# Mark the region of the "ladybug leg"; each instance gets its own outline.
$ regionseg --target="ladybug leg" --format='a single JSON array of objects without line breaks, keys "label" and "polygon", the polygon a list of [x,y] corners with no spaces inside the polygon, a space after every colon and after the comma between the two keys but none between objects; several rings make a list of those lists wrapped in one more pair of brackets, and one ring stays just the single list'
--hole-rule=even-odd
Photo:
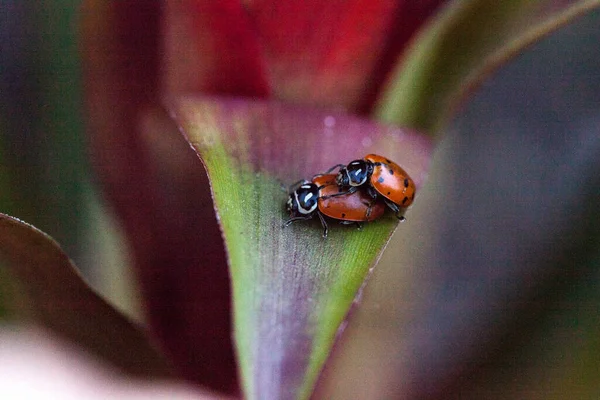
[{"label": "ladybug leg", "polygon": [[367,186],[367,192],[373,199],[377,199],[378,198],[378,194],[376,190],[371,186]]},{"label": "ladybug leg", "polygon": [[363,202],[364,205],[368,207],[367,208],[365,215],[365,221],[369,221],[370,216],[372,211],[372,207],[375,202],[375,200],[371,201],[373,202]]},{"label": "ladybug leg", "polygon": [[328,227],[326,222],[324,218],[320,212],[317,212],[317,216],[318,215],[322,225],[323,229],[323,237],[326,238],[327,238],[328,232]]},{"label": "ladybug leg", "polygon": [[355,193],[358,189],[358,187],[351,186],[347,191],[343,191],[330,195],[320,197],[323,199],[328,199],[328,198],[340,196]]},{"label": "ladybug leg", "polygon": [[324,174],[328,174],[330,173],[337,168],[342,168],[346,166],[343,164],[338,164],[336,165],[335,165],[327,170]]},{"label": "ladybug leg", "polygon": [[312,215],[308,216],[298,217],[289,218],[283,225],[282,228],[284,228],[292,224],[293,222],[307,220],[312,219]]},{"label": "ladybug leg", "polygon": [[402,214],[401,216],[401,211],[397,204],[396,204],[392,202],[387,199],[384,199],[384,200],[386,204],[395,214],[395,215],[400,222],[402,222],[406,220],[404,216]]},{"label": "ladybug leg", "polygon": [[387,206],[388,206],[397,216],[400,211],[399,207],[394,203],[389,200],[384,198],[384,200]]},{"label": "ladybug leg", "polygon": [[338,222],[342,225],[356,225],[358,230],[360,230],[363,228],[363,224],[359,223],[361,222],[354,221],[350,221],[342,220]]}]

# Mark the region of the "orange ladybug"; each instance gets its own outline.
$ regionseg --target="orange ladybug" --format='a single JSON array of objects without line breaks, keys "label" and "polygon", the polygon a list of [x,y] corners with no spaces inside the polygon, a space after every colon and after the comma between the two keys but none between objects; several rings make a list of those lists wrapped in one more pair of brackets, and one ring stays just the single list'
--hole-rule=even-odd
[{"label": "orange ladybug", "polygon": [[296,221],[312,219],[315,214],[319,217],[324,230],[323,237],[327,237],[328,229],[324,216],[339,220],[343,224],[357,224],[361,227],[360,223],[374,220],[382,216],[385,210],[385,204],[378,201],[362,191],[355,191],[351,193],[340,193],[341,190],[336,183],[336,175],[331,173],[326,175],[317,175],[310,181],[302,181],[299,187],[290,192],[287,204],[287,208],[292,217],[283,224],[287,226]]},{"label": "orange ladybug", "polygon": [[341,193],[355,193],[359,187],[366,186],[368,194],[375,199],[381,196],[389,208],[393,210],[397,218],[404,221],[404,217],[401,214],[406,208],[412,204],[414,199],[416,190],[414,182],[403,168],[392,161],[384,157],[374,154],[370,154],[361,159],[352,161],[347,166],[337,165],[331,169],[340,168],[336,178],[337,185],[341,187],[350,187],[347,191]]}]

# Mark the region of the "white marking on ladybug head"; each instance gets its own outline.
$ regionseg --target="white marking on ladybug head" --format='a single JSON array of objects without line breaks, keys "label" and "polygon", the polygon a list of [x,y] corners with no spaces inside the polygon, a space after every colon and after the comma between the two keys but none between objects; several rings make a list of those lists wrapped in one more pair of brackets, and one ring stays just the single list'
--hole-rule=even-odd
[{"label": "white marking on ladybug head", "polygon": [[[307,209],[302,206],[303,202],[301,202],[298,198],[298,191],[295,191],[294,194],[296,201],[298,205],[298,212],[305,215],[310,214],[317,208],[318,204],[315,200],[314,204],[311,207],[310,209]],[[305,198],[304,201],[305,202],[314,196],[313,195],[312,193],[308,193]],[[310,185],[306,185],[305,189],[310,189],[311,187]]]}]

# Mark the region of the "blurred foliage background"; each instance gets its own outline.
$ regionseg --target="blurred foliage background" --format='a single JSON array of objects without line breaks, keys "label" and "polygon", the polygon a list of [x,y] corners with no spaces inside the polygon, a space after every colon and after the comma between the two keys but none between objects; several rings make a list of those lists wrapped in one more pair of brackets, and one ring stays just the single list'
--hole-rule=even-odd
[{"label": "blurred foliage background", "polygon": [[85,208],[84,197],[85,184],[89,179],[89,170],[84,153],[84,142],[82,112],[83,108],[77,42],[76,2],[63,1],[58,8],[55,2],[30,2],[8,1],[3,3],[0,24],[2,28],[2,73],[1,78],[3,187],[2,193],[3,211],[14,214],[49,231],[66,246],[68,251],[76,256],[80,250],[76,243],[82,232]]},{"label": "blurred foliage background", "polygon": [[[34,2],[7,0],[0,7],[0,211],[16,217],[32,224],[55,238],[96,288],[120,308],[135,318],[139,317],[135,286],[127,268],[126,243],[106,204],[102,201],[87,158],[84,118],[83,92],[79,58],[78,13],[79,1],[55,0]],[[4,288],[0,293],[10,293],[10,288]]]},{"label": "blurred foliage background", "polygon": [[[329,390],[344,388],[339,397],[380,391],[381,397],[397,395],[402,389],[393,383],[409,370],[413,385],[430,398],[440,393],[461,397],[466,386],[472,398],[502,397],[510,389],[518,397],[527,383],[535,382],[543,398],[597,398],[600,363],[600,275],[599,270],[600,228],[597,202],[600,197],[600,29],[600,12],[595,11],[542,41],[502,69],[482,87],[452,123],[438,145],[429,182],[406,223],[393,240],[366,291],[363,305],[356,311],[319,389],[325,398]],[[86,154],[77,30],[77,1],[29,1],[5,0],[0,8],[0,211],[28,221],[57,239],[93,285],[128,314],[139,316],[134,282],[128,277],[126,241],[96,188]],[[447,387],[430,387],[426,378],[432,373],[446,377]],[[9,301],[9,290],[0,268],[0,301]],[[369,374],[369,369],[389,371],[385,374]],[[457,368],[455,360],[458,356],[464,360]]]},{"label": "blurred foliage background", "polygon": [[336,391],[340,398],[400,398],[405,391],[420,393],[421,398],[469,398],[596,399],[600,394],[598,375],[600,371],[600,223],[597,204],[600,194],[600,12],[596,11],[544,39],[498,71],[463,107],[438,143],[429,180],[408,216],[408,222],[400,227],[366,288],[362,305],[357,309],[327,370],[327,378],[320,389],[324,399]]}]

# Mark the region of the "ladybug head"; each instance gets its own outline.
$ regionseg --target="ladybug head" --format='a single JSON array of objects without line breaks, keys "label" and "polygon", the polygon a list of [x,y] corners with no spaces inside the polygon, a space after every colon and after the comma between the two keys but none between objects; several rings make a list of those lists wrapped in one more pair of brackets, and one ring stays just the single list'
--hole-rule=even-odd
[{"label": "ladybug head", "polygon": [[287,209],[293,214],[299,214],[306,215],[310,214],[316,210],[318,205],[317,201],[319,196],[319,189],[314,183],[304,183],[288,196]]},{"label": "ladybug head", "polygon": [[366,161],[362,160],[356,160],[351,162],[345,167],[340,170],[336,178],[336,184],[339,186],[360,186],[367,182],[370,174],[370,170],[369,166]]}]

